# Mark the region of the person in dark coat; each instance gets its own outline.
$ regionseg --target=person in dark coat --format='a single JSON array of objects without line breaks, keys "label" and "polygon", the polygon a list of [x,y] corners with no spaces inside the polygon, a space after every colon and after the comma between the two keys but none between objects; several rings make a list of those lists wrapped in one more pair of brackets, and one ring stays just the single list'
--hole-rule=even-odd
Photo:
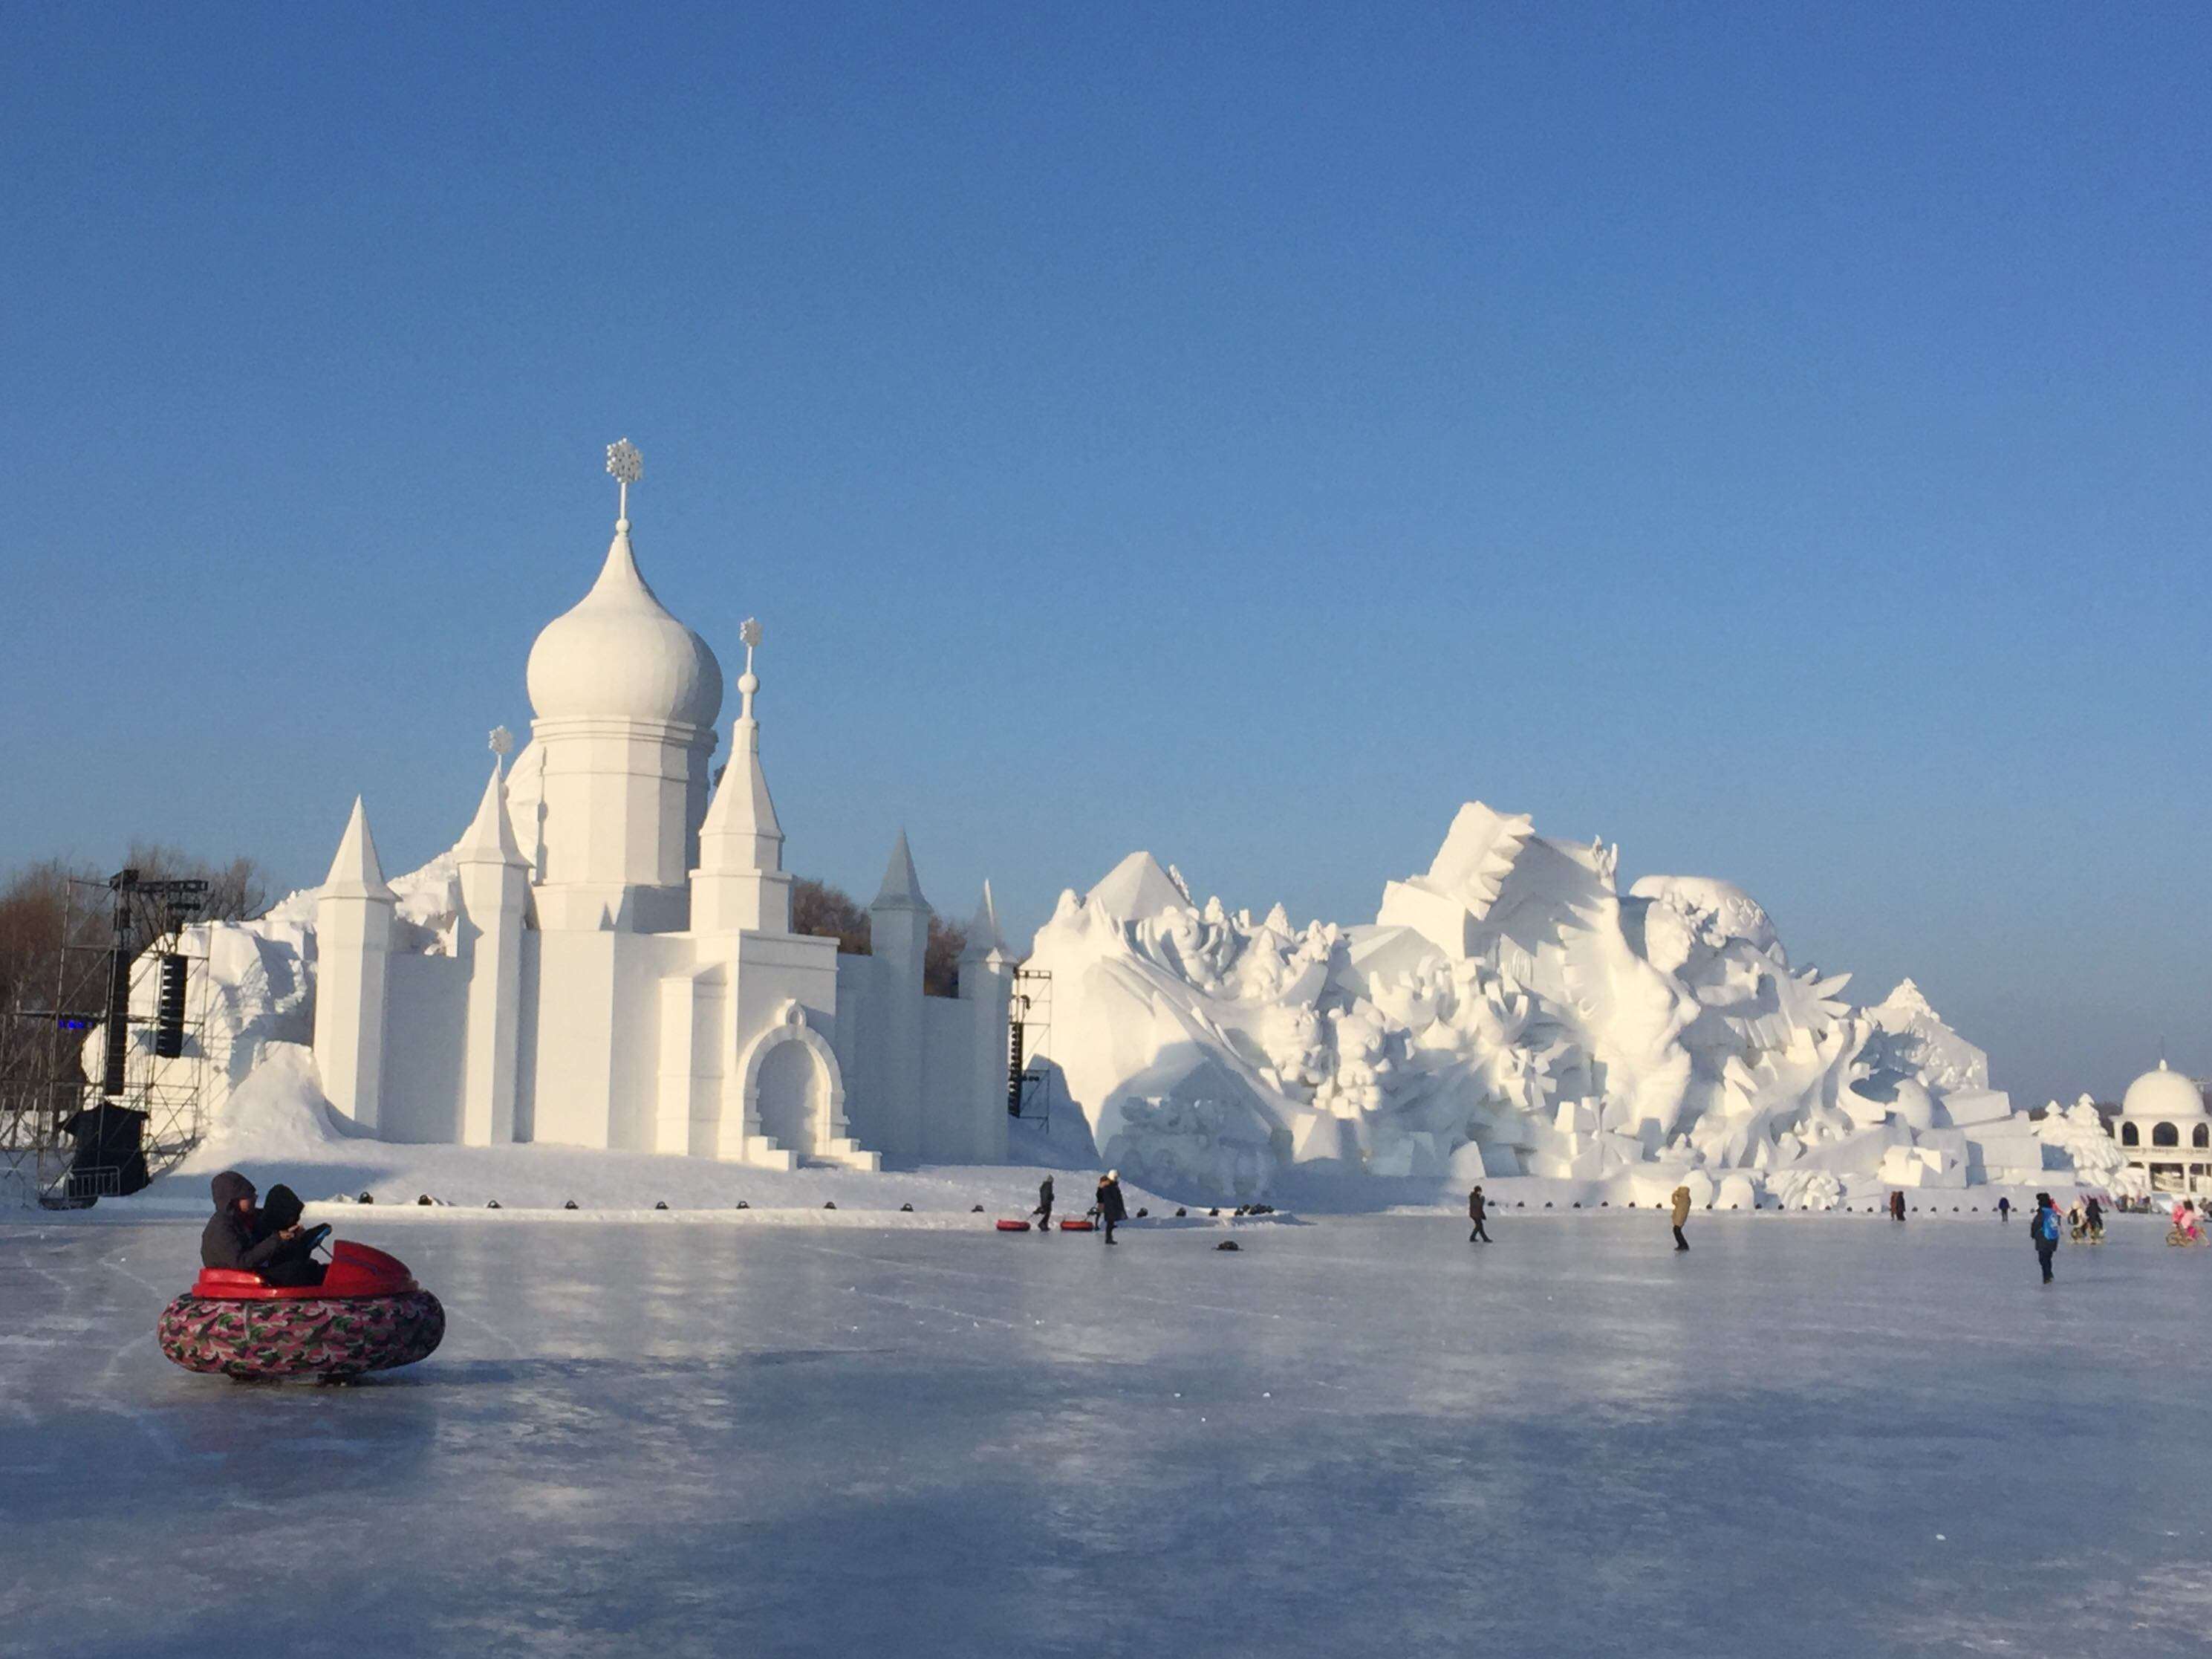
[{"label": "person in dark coat", "polygon": [[103,1100],[73,1115],[60,1127],[76,1143],[65,1193],[69,1198],[90,1202],[103,1195],[128,1195],[144,1188],[151,1181],[143,1145],[149,1115]]},{"label": "person in dark coat", "polygon": [[1097,1203],[1103,1226],[1105,1243],[1115,1243],[1114,1231],[1116,1223],[1127,1219],[1127,1212],[1117,1171],[1110,1170],[1097,1188]]},{"label": "person in dark coat", "polygon": [[1468,1212],[1473,1225],[1468,1242],[1492,1242],[1486,1232],[1485,1223],[1486,1205],[1481,1187],[1478,1184],[1473,1188],[1468,1198]]},{"label": "person in dark coat", "polygon": [[1041,1229],[1049,1231],[1054,1198],[1054,1188],[1053,1178],[1048,1175],[1041,1183],[1039,1190],[1039,1203],[1033,1213],[1038,1218]]},{"label": "person in dark coat", "polygon": [[2011,1207],[2008,1196],[2001,1196],[1998,1201],[1997,1207],[2001,1223],[2008,1223]]},{"label": "person in dark coat", "polygon": [[2053,1283],[2053,1262],[2057,1246],[2061,1224],[2052,1200],[2048,1193],[2038,1193],[2037,1209],[2030,1224],[2031,1237],[2038,1256],[2044,1285]]},{"label": "person in dark coat", "polygon": [[301,1224],[304,1205],[289,1187],[280,1183],[272,1187],[262,1208],[257,1231],[264,1237],[273,1237],[280,1246],[259,1270],[263,1278],[271,1285],[284,1286],[319,1285],[324,1281],[325,1266],[313,1256],[313,1249],[330,1231],[327,1225],[305,1230]]},{"label": "person in dark coat", "polygon": [[257,1273],[291,1239],[299,1237],[296,1223],[289,1236],[282,1231],[264,1231],[254,1203],[256,1190],[248,1178],[232,1170],[217,1174],[210,1182],[216,1210],[203,1232],[202,1261],[203,1267]]},{"label": "person in dark coat", "polygon": [[2100,1201],[2094,1195],[2086,1197],[2084,1205],[2088,1237],[2094,1241],[2101,1241],[2104,1233],[2103,1210]]},{"label": "person in dark coat", "polygon": [[1900,1224],[1905,1220],[1906,1208],[1905,1198],[1901,1191],[1892,1193],[1889,1201],[1889,1209],[1892,1218]]}]

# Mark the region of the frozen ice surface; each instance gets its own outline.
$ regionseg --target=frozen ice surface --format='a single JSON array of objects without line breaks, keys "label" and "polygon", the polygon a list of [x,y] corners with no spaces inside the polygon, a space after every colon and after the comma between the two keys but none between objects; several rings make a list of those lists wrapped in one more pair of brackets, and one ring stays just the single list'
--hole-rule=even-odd
[{"label": "frozen ice surface", "polygon": [[198,1229],[187,1221],[0,1224],[0,1650],[15,1654],[1133,1654],[1856,1655],[2206,1651],[2212,1604],[2202,1329],[2212,1304],[2212,1261],[2164,1248],[2158,1223],[2118,1217],[2102,1249],[2061,1248],[2057,1287],[2041,1289],[2021,1222],[1699,1213],[1682,1256],[1651,1214],[1504,1214],[1484,1250],[1454,1220],[1375,1216],[1244,1230],[1238,1255],[1215,1253],[1216,1231],[1130,1231],[1115,1251],[1079,1236],[782,1229],[519,1220],[410,1228],[349,1212],[345,1232],[399,1251],[451,1311],[446,1346],[426,1364],[349,1389],[240,1386],[177,1370],[155,1348],[155,1314],[188,1279]]}]

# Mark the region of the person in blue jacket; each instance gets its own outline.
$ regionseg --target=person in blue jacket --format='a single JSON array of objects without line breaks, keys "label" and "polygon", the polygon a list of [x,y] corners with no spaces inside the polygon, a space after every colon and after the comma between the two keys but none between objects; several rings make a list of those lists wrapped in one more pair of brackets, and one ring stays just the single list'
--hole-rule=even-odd
[{"label": "person in blue jacket", "polygon": [[2052,1267],[2063,1224],[2049,1193],[2038,1192],[2037,1209],[2030,1225],[2031,1237],[2039,1261],[2043,1284],[2053,1283]]}]

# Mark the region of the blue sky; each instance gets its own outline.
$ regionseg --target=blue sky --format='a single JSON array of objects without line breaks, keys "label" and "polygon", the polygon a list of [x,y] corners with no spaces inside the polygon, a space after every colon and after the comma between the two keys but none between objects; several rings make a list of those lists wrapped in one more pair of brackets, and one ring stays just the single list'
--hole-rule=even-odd
[{"label": "blue sky", "polygon": [[1620,842],[1623,872],[1726,875],[1761,898],[1799,961],[1852,970],[1869,997],[1909,972],[2021,1094],[2117,1090],[2157,1052],[2209,1069],[2205,641],[2212,631],[2212,15],[2200,7],[1862,6],[1818,17],[1764,6],[650,8],[95,9],[16,4],[0,75],[7,531],[0,649],[0,864],[58,851],[111,863],[133,833],[262,859],[288,883],[318,879],[357,788],[395,869],[450,843],[481,790],[485,729],[527,723],[521,667],[535,631],[589,585],[613,517],[601,446],[627,434],[647,458],[633,515],[647,576],[731,663],[742,617],[763,618],[763,751],[797,868],[869,894],[902,823],[933,900],[964,914],[986,873],[1023,927],[1139,846],[1235,903],[1364,921],[1387,877],[1422,868],[1461,799],[1534,813],[1540,833]]}]

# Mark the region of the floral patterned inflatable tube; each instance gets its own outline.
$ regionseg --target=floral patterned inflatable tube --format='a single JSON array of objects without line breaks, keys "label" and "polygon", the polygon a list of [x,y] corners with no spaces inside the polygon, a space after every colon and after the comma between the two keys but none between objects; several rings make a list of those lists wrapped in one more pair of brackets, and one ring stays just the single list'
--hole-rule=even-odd
[{"label": "floral patterned inflatable tube", "polygon": [[275,1378],[303,1375],[349,1376],[415,1363],[434,1352],[445,1334],[445,1311],[435,1296],[416,1285],[401,1262],[380,1251],[348,1242],[336,1244],[322,1285],[276,1288],[248,1273],[204,1269],[192,1290],[167,1304],[158,1322],[157,1336],[164,1355],[188,1370],[243,1378]]}]

